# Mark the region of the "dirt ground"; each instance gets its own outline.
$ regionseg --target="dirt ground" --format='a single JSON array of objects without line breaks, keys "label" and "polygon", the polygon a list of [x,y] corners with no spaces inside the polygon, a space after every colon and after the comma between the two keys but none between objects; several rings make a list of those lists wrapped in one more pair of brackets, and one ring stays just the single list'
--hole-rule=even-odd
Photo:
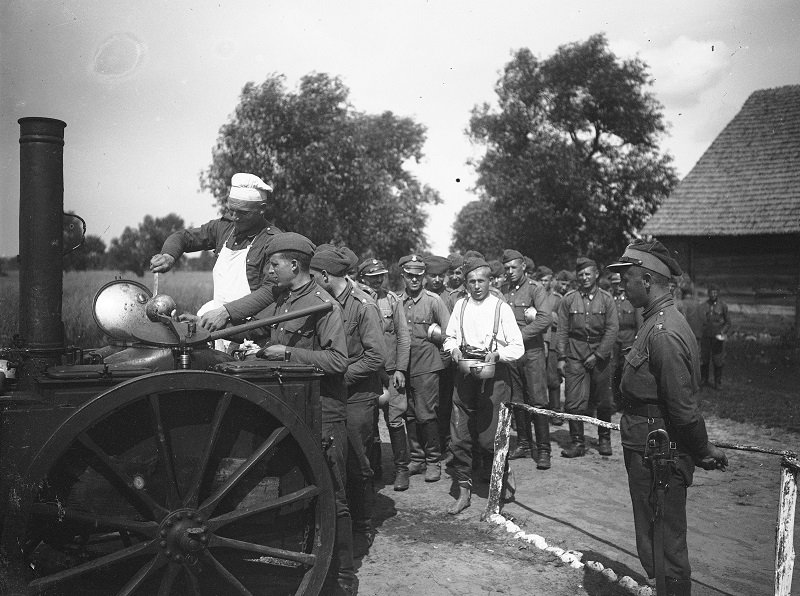
[{"label": "dirt ground", "polygon": [[[538,595],[617,595],[631,592],[591,571],[570,567],[553,554],[509,534],[503,526],[479,520],[486,506],[487,485],[477,484],[471,507],[455,517],[444,513],[456,492],[447,474],[437,483],[425,483],[421,476],[414,476],[409,491],[394,492],[391,485],[392,469],[389,438],[382,426],[384,478],[388,484],[378,483],[377,535],[371,548],[358,543],[360,595],[421,594],[434,596],[476,594]],[[536,470],[534,460],[515,460],[510,463],[517,482],[516,501],[503,506],[503,514],[514,521],[525,533],[542,535],[548,544],[583,553],[582,561],[598,561],[621,577],[627,575],[644,586],[645,579],[636,555],[632,515],[618,432],[612,432],[613,456],[603,457],[596,452],[595,433],[587,429],[588,456],[571,460],[560,457],[560,450],[569,440],[567,427],[552,426],[553,467],[546,471]],[[775,531],[780,481],[780,456],[729,450],[730,468],[725,472],[696,471],[688,505],[690,558],[693,566],[693,592],[694,596],[730,595],[760,596],[773,593]],[[706,421],[712,441],[756,445],[767,448],[797,450],[800,446],[800,434],[711,418]],[[796,573],[792,591],[800,594],[800,572]]]}]

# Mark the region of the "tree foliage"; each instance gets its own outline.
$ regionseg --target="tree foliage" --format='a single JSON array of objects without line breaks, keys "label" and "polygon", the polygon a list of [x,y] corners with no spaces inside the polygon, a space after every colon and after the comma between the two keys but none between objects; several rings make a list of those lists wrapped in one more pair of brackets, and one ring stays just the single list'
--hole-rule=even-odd
[{"label": "tree foliage", "polygon": [[[105,265],[106,257],[106,244],[99,236],[93,235],[87,235],[80,246],[74,250],[66,254],[63,259],[63,268],[65,271],[74,270],[78,271],[102,269]],[[71,248],[67,246],[64,248]]]},{"label": "tree foliage", "polygon": [[226,199],[231,177],[235,172],[249,172],[259,176],[274,187],[268,214],[280,228],[304,234],[317,243],[328,242],[347,245],[359,255],[371,251],[385,259],[394,260],[414,249],[424,248],[425,205],[441,201],[435,191],[417,181],[403,166],[408,161],[421,159],[426,129],[411,119],[398,117],[389,111],[375,115],[358,112],[349,103],[349,90],[338,78],[316,73],[303,77],[296,92],[287,90],[283,76],[273,74],[260,84],[246,83],[231,120],[222,126],[213,153],[211,165],[201,175],[200,186],[212,192],[222,208]]},{"label": "tree foliage", "polygon": [[[641,59],[621,60],[609,50],[606,38],[598,33],[584,42],[560,46],[551,57],[541,62],[527,48],[516,51],[496,85],[497,107],[484,104],[473,109],[468,132],[472,141],[486,147],[485,153],[475,164],[478,176],[477,186],[489,225],[502,231],[503,243],[550,264],[563,267],[578,255],[587,255],[602,261],[616,257],[677,182],[670,155],[661,153],[658,144],[665,130],[660,104],[648,90],[652,82]],[[453,249],[488,249],[484,246],[464,244],[470,238],[458,233],[475,214],[465,208],[458,216]]]},{"label": "tree foliage", "polygon": [[123,271],[131,271],[141,277],[148,268],[150,259],[155,254],[159,253],[164,242],[170,234],[184,228],[184,220],[176,214],[172,213],[162,218],[157,218],[147,215],[137,229],[126,227],[120,237],[112,239],[108,251],[108,266]]}]

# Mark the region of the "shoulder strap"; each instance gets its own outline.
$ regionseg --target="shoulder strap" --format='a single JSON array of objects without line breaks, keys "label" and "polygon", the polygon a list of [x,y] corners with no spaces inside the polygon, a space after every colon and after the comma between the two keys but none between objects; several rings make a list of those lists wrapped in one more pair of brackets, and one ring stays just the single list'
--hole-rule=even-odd
[{"label": "shoulder strap", "polygon": [[460,318],[459,322],[461,339],[461,344],[462,348],[465,348],[467,344],[466,345],[463,327],[464,314],[468,300],[465,296],[462,300],[463,301],[460,314]]},{"label": "shoulder strap", "polygon": [[489,347],[490,351],[494,351],[494,347],[496,346],[496,338],[499,328],[500,317],[501,309],[503,302],[498,299],[496,306],[494,318],[492,338]]}]

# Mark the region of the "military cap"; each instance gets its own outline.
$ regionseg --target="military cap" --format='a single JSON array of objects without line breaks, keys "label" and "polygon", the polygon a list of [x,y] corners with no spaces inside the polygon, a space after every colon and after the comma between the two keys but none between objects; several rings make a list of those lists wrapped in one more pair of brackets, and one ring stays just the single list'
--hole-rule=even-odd
[{"label": "military cap", "polygon": [[493,260],[488,262],[489,266],[491,270],[491,277],[503,277],[505,273],[504,267],[502,262],[498,260]]},{"label": "military cap", "polygon": [[360,264],[358,270],[358,274],[362,276],[369,276],[385,274],[389,271],[381,260],[374,259],[367,259]]},{"label": "military cap", "polygon": [[444,275],[450,267],[450,261],[446,258],[441,256],[431,255],[424,258],[427,268],[427,273],[430,275]]},{"label": "military cap", "polygon": [[501,260],[503,264],[513,260],[518,259],[525,259],[521,252],[513,249],[504,249]]},{"label": "military cap", "polygon": [[714,283],[709,283],[707,287],[707,291],[711,291],[713,290],[720,291],[720,286]]},{"label": "military cap", "polygon": [[476,258],[485,259],[484,255],[478,251],[473,250],[469,250],[465,252],[464,257],[465,261],[468,259],[472,258]]},{"label": "military cap", "polygon": [[548,267],[543,265],[541,265],[535,269],[538,277],[541,278],[547,276],[551,276],[553,275],[553,271]]},{"label": "military cap", "polygon": [[452,253],[448,256],[448,260],[450,263],[450,269],[456,269],[463,266],[464,261],[464,257],[459,253]]},{"label": "military cap", "polygon": [[617,283],[621,283],[621,274],[618,272],[612,272],[610,276],[609,277],[609,281],[613,284]]},{"label": "military cap", "polygon": [[481,257],[472,257],[470,258],[466,258],[463,267],[463,274],[465,279],[470,272],[482,267],[488,267],[491,271],[491,266]]},{"label": "military cap", "polygon": [[407,273],[418,274],[426,273],[426,265],[423,258],[420,255],[414,254],[403,256],[399,261],[399,264],[402,270]]},{"label": "military cap", "polygon": [[535,267],[535,263],[531,257],[526,256],[522,258],[526,268],[526,271],[534,271]]},{"label": "military cap", "polygon": [[344,277],[351,265],[350,257],[339,249],[325,249],[321,251],[318,250],[313,254],[310,265],[312,269],[325,271],[331,275],[338,277]]},{"label": "military cap", "polygon": [[308,255],[313,255],[316,247],[308,238],[300,234],[293,232],[284,232],[274,235],[267,247],[268,256],[280,252],[289,251],[293,251]]},{"label": "military cap", "polygon": [[588,267],[593,267],[597,268],[597,264],[594,260],[587,257],[578,257],[576,261],[576,270],[575,268],[576,273],[579,272]]},{"label": "military cap", "polygon": [[669,251],[661,242],[654,240],[648,242],[638,239],[626,246],[625,252],[618,262],[611,264],[607,268],[613,271],[636,265],[645,268],[669,278],[675,275],[681,275],[682,271],[677,261],[671,256]]},{"label": "military cap", "polygon": [[348,259],[350,268],[354,268],[358,263],[358,257],[349,247],[343,246],[340,248],[340,252]]},{"label": "military cap", "polygon": [[572,281],[575,277],[573,273],[569,271],[561,269],[556,275],[556,280],[563,281]]}]

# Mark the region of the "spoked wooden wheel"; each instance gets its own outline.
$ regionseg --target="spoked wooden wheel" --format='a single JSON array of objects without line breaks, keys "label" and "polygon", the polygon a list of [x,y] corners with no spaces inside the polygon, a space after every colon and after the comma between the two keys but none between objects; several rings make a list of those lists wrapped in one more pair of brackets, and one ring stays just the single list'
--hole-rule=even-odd
[{"label": "spoked wooden wheel", "polygon": [[332,554],[335,530],[335,508],[332,481],[320,446],[321,440],[277,395],[248,382],[213,372],[173,371],[136,378],[90,400],[63,423],[34,459],[19,497],[17,512],[10,511],[3,537],[5,550],[23,560],[29,594],[149,594],[226,595],[317,594],[321,589]]}]

